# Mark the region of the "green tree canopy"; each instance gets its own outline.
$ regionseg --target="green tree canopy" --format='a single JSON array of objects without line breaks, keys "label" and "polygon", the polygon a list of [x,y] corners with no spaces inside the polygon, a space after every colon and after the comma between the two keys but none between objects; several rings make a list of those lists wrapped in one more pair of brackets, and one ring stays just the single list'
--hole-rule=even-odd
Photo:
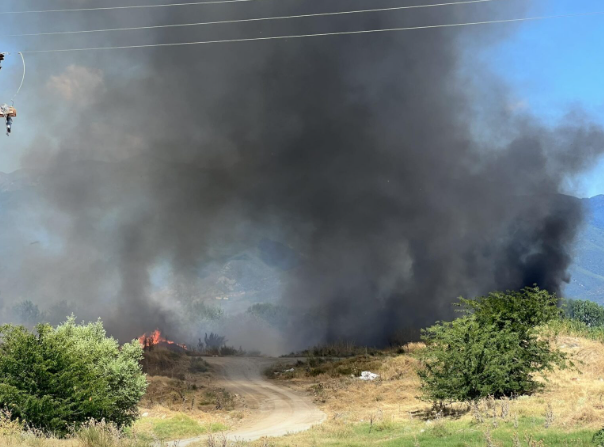
[{"label": "green tree canopy", "polygon": [[549,341],[537,335],[537,327],[560,316],[557,297],[537,287],[530,287],[519,291],[497,292],[472,300],[460,298],[459,305],[464,316],[451,322],[439,323],[423,331],[423,339],[428,346],[423,355],[424,368],[419,372],[424,398],[435,402],[468,401],[490,396],[499,397],[532,393],[543,385],[533,379],[535,373],[551,369],[556,365],[563,366],[565,357],[560,351],[550,349]]},{"label": "green tree canopy", "polygon": [[565,300],[565,306],[566,314],[568,318],[579,321],[585,324],[589,327],[599,327],[604,326],[604,307],[594,302],[585,300]]},{"label": "green tree canopy", "polygon": [[8,325],[0,326],[0,408],[10,411],[13,418],[19,418],[36,428],[58,434],[65,434],[71,426],[80,424],[92,418],[97,420],[104,419],[122,426],[131,424],[136,418],[138,404],[146,389],[146,379],[139,364],[143,350],[137,341],[119,346],[115,339],[107,337],[101,322],[78,325],[72,316],[64,323],[55,328],[45,324],[37,325],[33,332],[21,326]]}]

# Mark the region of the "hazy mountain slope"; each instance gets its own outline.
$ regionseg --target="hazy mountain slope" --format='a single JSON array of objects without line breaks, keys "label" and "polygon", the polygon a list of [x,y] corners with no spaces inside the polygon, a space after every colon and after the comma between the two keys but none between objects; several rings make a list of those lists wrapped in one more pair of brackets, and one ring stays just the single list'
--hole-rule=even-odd
[{"label": "hazy mountain slope", "polygon": [[[300,261],[299,255],[283,244],[265,238],[247,250],[206,266],[199,267],[199,294],[196,298],[221,303],[223,308],[242,308],[258,302],[276,302],[282,292],[284,276],[288,270],[296,267]],[[575,249],[575,259],[571,270],[572,280],[565,290],[566,297],[593,300],[604,304],[604,195],[582,200],[588,210],[588,219],[584,228],[580,234]],[[6,229],[12,225],[23,226],[29,213],[35,213],[37,198],[35,192],[39,172],[28,170],[20,170],[10,174],[0,172],[0,225]],[[0,247],[8,248],[9,242],[0,235]],[[85,167],[104,170],[97,162]],[[32,242],[37,237],[32,234]]]},{"label": "hazy mountain slope", "polygon": [[588,220],[585,227],[579,236],[575,251],[575,259],[571,270],[572,280],[565,290],[565,295],[570,298],[589,299],[604,304],[604,194],[592,198],[583,200],[588,212]]}]

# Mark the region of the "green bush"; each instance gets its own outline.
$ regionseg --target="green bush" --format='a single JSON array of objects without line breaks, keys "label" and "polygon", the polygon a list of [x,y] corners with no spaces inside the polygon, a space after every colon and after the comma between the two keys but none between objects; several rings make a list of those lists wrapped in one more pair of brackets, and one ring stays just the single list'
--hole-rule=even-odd
[{"label": "green bush", "polygon": [[595,433],[591,441],[599,447],[604,447],[604,429],[600,429],[599,431]]},{"label": "green bush", "polygon": [[565,307],[566,315],[569,319],[578,321],[583,323],[589,327],[604,327],[604,307],[594,302],[585,300],[569,300],[571,299],[565,301]]},{"label": "green bush", "polygon": [[424,398],[434,402],[469,401],[491,396],[498,398],[532,393],[543,385],[533,379],[534,373],[552,369],[555,365],[565,366],[565,355],[556,350],[551,350],[548,338],[538,336],[537,330],[539,326],[560,316],[556,297],[536,287],[530,287],[517,292],[495,293],[472,300],[461,299],[459,304],[464,315],[452,322],[440,323],[423,331],[423,340],[428,344],[422,355],[424,368],[419,371]]},{"label": "green bush", "polygon": [[194,373],[203,373],[209,371],[209,365],[203,358],[197,357],[193,357],[190,359],[189,372]]},{"label": "green bush", "polygon": [[107,337],[101,322],[78,326],[72,316],[63,324],[55,328],[40,323],[33,333],[22,326],[6,325],[0,326],[0,409],[9,411],[13,418],[18,418],[35,428],[60,435],[66,434],[71,427],[76,427],[92,419],[105,420],[120,426],[130,425],[137,416],[137,406],[146,389],[146,380],[139,364],[143,350],[137,340],[120,347],[115,339]]}]

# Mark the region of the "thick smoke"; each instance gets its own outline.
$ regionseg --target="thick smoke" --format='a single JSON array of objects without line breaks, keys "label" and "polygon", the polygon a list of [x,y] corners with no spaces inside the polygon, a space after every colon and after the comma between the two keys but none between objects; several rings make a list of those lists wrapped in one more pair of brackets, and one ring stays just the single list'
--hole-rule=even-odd
[{"label": "thick smoke", "polygon": [[[568,278],[572,244],[583,217],[579,202],[560,194],[566,181],[590,165],[603,149],[604,132],[579,113],[570,113],[559,127],[546,126],[524,111],[513,110],[511,93],[472,56],[505,36],[502,27],[483,27],[188,47],[37,57],[38,102],[29,93],[30,113],[40,118],[29,130],[35,137],[22,163],[41,172],[38,189],[44,202],[39,225],[55,243],[45,254],[19,252],[16,282],[3,281],[5,291],[39,301],[65,299],[104,317],[114,335],[130,338],[158,326],[180,331],[177,301],[153,299],[152,269],[159,264],[170,266],[172,286],[194,297],[200,264],[216,263],[266,239],[284,242],[299,254],[299,263],[287,272],[281,300],[299,316],[286,331],[291,347],[341,338],[379,345],[399,329],[422,326],[450,315],[454,298],[535,284],[557,293]],[[382,28],[519,16],[524,9],[513,2],[498,6],[444,7],[419,11],[175,30],[158,33],[116,34],[33,43],[29,46],[97,46]],[[264,2],[220,8],[163,10],[149,13],[156,23],[301,13],[368,7],[367,3],[335,0],[314,7],[311,2]],[[141,22],[140,16],[122,12],[88,21],[71,19],[59,22],[64,28],[114,27]]]}]

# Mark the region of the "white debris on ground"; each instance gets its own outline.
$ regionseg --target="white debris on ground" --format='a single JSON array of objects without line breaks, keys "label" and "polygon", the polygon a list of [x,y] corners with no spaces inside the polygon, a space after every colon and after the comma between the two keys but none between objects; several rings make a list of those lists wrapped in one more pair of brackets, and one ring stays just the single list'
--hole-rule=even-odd
[{"label": "white debris on ground", "polygon": [[361,375],[359,378],[360,380],[371,381],[378,379],[379,379],[380,376],[377,374],[367,371],[363,371],[362,373],[361,371]]},{"label": "white debris on ground", "polygon": [[294,372],[294,368],[289,369],[282,372],[285,372],[283,373]]}]

